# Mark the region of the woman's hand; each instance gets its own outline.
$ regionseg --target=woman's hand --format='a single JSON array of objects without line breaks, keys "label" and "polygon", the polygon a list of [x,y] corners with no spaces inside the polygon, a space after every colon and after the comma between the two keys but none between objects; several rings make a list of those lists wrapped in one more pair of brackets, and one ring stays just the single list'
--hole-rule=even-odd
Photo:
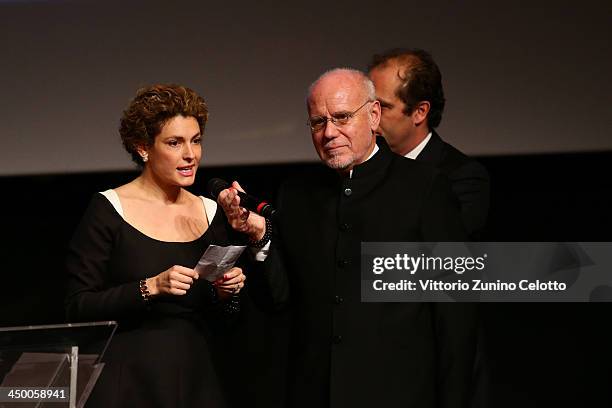
[{"label": "woman's hand", "polygon": [[235,267],[225,273],[222,279],[220,279],[214,282],[215,288],[216,286],[217,293],[221,300],[225,300],[232,295],[238,294],[245,284],[246,277],[243,273],[241,268]]},{"label": "woman's hand", "polygon": [[218,203],[223,209],[232,228],[247,235],[251,241],[255,242],[260,240],[264,236],[265,230],[265,219],[259,215],[240,206],[240,198],[237,193],[244,191],[236,180],[231,187],[220,192],[218,199]]},{"label": "woman's hand", "polygon": [[199,279],[199,274],[192,269],[177,265],[175,265],[154,277],[146,279],[146,284],[151,296],[154,297],[162,295],[170,295],[181,296],[186,294],[195,280]]}]

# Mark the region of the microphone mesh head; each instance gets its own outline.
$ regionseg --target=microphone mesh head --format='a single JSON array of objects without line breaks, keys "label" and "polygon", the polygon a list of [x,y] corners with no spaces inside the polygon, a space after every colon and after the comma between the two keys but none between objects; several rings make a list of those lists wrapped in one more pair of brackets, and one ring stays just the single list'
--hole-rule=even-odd
[{"label": "microphone mesh head", "polygon": [[224,180],[219,178],[213,178],[208,182],[207,187],[207,191],[211,199],[216,201],[221,191],[231,186],[230,184]]}]

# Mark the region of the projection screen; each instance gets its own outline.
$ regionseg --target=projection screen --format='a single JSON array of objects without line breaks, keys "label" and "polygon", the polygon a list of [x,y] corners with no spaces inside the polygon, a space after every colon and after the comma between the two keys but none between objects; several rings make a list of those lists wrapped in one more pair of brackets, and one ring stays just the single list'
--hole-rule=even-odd
[{"label": "projection screen", "polygon": [[399,45],[429,49],[442,69],[447,105],[439,132],[443,138],[471,155],[491,155],[595,151],[612,150],[610,96],[612,2],[581,2],[579,6],[534,2],[437,1],[419,2],[395,1],[356,1],[259,2],[137,1],[24,1],[0,2],[2,110],[0,175],[39,174],[121,170],[133,168],[128,155],[122,149],[117,130],[120,114],[138,88],[151,83],[181,83],[194,89],[208,101],[211,116],[205,132],[203,165],[225,165],[296,162],[317,160],[307,130],[304,98],[308,85],[328,68],[343,66],[364,69],[373,54]]}]

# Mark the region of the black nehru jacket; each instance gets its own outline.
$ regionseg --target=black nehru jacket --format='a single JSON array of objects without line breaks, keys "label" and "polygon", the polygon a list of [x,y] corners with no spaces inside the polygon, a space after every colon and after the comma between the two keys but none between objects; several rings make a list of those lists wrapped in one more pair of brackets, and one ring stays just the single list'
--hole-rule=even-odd
[{"label": "black nehru jacket", "polygon": [[279,305],[287,301],[293,314],[288,397],[290,407],[451,407],[456,408],[466,406],[474,354],[476,317],[473,305],[452,303],[361,303],[360,298],[360,243],[368,241],[465,241],[466,233],[448,179],[434,168],[392,153],[383,138],[377,137],[377,143],[380,149],[370,160],[354,168],[352,178],[343,178],[336,172],[323,166],[317,171],[284,184],[280,189],[275,232],[270,253],[264,264],[264,275],[269,282],[272,297]]}]

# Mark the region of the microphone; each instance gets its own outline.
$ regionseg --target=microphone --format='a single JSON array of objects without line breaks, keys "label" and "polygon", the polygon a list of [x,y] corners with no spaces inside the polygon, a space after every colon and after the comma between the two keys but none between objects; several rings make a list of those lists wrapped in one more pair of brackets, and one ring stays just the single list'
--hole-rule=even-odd
[{"label": "microphone", "polygon": [[[273,217],[276,211],[270,204],[264,201],[245,193],[238,191],[238,195],[240,198],[240,206],[255,212],[264,217],[269,218]],[[222,179],[218,178],[212,178],[207,185],[207,190],[210,197],[216,201],[221,191],[231,187],[229,183]]]}]

